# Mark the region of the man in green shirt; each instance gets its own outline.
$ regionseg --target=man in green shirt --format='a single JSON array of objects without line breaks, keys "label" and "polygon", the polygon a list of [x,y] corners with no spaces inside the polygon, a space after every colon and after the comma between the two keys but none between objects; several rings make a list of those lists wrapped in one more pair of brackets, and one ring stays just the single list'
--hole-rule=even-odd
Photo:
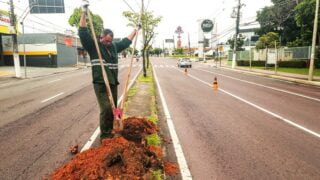
[{"label": "man in green shirt", "polygon": [[[101,133],[100,138],[112,138],[113,121],[114,119],[111,104],[109,101],[106,91],[106,87],[103,78],[102,71],[99,60],[98,54],[92,37],[88,30],[86,22],[86,16],[88,9],[88,1],[83,1],[85,2],[82,6],[82,12],[80,21],[79,34],[80,39],[83,46],[85,50],[89,53],[92,66],[92,70],[93,84],[95,92],[100,108],[100,127]],[[128,37],[123,39],[119,42],[113,42],[113,32],[109,29],[105,29],[102,33],[98,42],[102,57],[103,62],[108,78],[115,105],[117,105],[117,87],[119,83],[118,80],[118,53],[129,47],[138,31],[134,30]]]}]

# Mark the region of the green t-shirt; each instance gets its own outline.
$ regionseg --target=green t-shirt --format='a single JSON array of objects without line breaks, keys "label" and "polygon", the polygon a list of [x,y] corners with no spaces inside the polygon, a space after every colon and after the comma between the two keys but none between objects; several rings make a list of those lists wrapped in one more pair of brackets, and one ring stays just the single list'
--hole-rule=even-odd
[{"label": "green t-shirt", "polygon": [[[111,46],[107,47],[98,41],[99,46],[101,53],[105,69],[108,77],[109,83],[113,85],[117,85],[119,84],[118,79],[118,53],[119,53],[130,46],[132,42],[132,41],[127,38],[123,38],[120,42],[113,42]],[[82,45],[87,52],[89,53],[92,66],[92,71],[93,83],[104,83],[103,77],[100,64],[98,55],[93,39],[88,30],[86,27],[80,27],[79,30],[79,35]],[[109,49],[110,55],[108,52]]]}]

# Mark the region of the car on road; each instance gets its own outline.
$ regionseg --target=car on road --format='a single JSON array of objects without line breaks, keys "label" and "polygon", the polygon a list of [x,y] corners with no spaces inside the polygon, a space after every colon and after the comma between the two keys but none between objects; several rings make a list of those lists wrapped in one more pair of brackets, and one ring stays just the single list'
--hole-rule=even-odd
[{"label": "car on road", "polygon": [[192,66],[192,64],[190,58],[179,58],[177,62],[177,66],[180,67],[191,68]]}]

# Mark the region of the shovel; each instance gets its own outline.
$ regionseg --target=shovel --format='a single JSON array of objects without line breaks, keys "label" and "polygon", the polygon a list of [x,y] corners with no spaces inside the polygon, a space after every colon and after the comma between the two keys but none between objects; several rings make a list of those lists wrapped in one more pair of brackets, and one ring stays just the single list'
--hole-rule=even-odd
[{"label": "shovel", "polygon": [[106,71],[104,67],[102,57],[99,46],[98,44],[96,35],[94,29],[91,15],[89,10],[88,9],[87,14],[89,21],[90,28],[92,33],[95,45],[98,55],[100,64],[102,71],[103,78],[106,86],[106,90],[108,98],[111,104],[112,111],[114,116],[114,123],[113,130],[116,134],[117,133],[123,129],[123,125],[122,121],[123,111],[121,108],[116,108],[115,102],[114,102],[109,82]]}]

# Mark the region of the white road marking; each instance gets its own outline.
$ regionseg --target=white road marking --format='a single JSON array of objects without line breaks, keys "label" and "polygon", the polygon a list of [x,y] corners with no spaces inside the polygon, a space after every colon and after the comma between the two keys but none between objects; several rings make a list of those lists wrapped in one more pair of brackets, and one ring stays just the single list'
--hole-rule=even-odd
[{"label": "white road marking", "polygon": [[[83,147],[80,152],[82,152],[89,149],[96,140],[98,137],[100,133],[100,127],[98,127],[94,132],[86,143]],[[133,84],[137,78],[140,73],[141,73],[142,69],[140,69],[133,79],[131,81],[128,87],[129,90],[130,88]],[[121,105],[120,104],[123,98],[123,94],[119,99],[117,103],[117,105]]]},{"label": "white road marking", "polygon": [[58,94],[46,99],[41,101],[41,103],[44,103],[53,99],[64,94],[64,92],[62,92]]},{"label": "white road marking", "polygon": [[198,70],[206,72],[213,74],[214,74],[226,77],[232,79],[236,80],[250,84],[266,88],[281,92],[297,96],[308,99],[320,102],[320,99],[312,97],[297,93],[281,89],[273,87],[267,86],[260,84],[244,80],[243,80],[229,76],[218,73],[216,73],[209,71],[200,69],[196,69]]},{"label": "white road marking", "polygon": [[49,81],[48,84],[62,80],[63,79],[57,79],[55,80]]},{"label": "white road marking", "polygon": [[[281,116],[266,109],[262,107],[248,101],[242,98],[227,91],[222,89],[222,88],[217,89],[239,100],[256,108],[266,113],[283,121],[290,125],[306,132],[319,138],[320,138],[320,134],[308,129]],[[188,76],[205,84],[211,87],[213,85],[211,84],[206,82],[194,76],[189,74]],[[176,69],[179,71],[181,70]]]},{"label": "white road marking", "polygon": [[182,179],[187,180],[185,179],[191,180],[192,178],[191,174],[184,155],[181,145],[174,127],[172,119],[163,94],[157,77],[155,69],[153,69],[155,81],[158,89],[165,115],[168,124],[169,130],[172,140],[176,156],[177,156],[178,163],[180,168],[180,172],[182,177]]}]

